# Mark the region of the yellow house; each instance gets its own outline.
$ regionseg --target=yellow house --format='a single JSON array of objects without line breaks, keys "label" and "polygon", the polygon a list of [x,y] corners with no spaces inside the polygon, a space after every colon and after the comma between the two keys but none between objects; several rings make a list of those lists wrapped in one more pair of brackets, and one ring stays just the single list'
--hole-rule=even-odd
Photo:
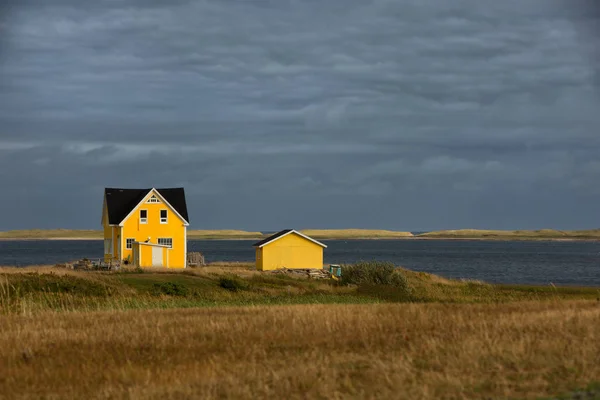
[{"label": "yellow house", "polygon": [[261,241],[254,244],[256,255],[256,266],[258,271],[272,270],[282,268],[294,269],[292,268],[323,269],[323,250],[327,246],[293,229],[288,229],[279,232]]},{"label": "yellow house", "polygon": [[119,260],[125,263],[145,267],[185,268],[187,260],[187,229],[189,222],[184,188],[154,189],[133,189],[105,188],[102,218],[102,222],[104,233],[104,257],[106,261],[113,260]]}]

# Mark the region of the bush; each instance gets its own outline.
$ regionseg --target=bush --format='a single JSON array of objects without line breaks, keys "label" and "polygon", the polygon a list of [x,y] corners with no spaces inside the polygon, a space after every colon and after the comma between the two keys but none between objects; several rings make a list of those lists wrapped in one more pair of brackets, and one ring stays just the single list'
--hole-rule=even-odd
[{"label": "bush", "polygon": [[188,288],[184,285],[171,282],[165,282],[163,283],[154,283],[152,292],[156,295],[160,295],[181,296],[186,296],[188,293]]},{"label": "bush", "polygon": [[406,277],[396,267],[392,262],[380,262],[374,261],[372,262],[360,262],[356,264],[342,266],[342,273],[341,282],[344,284],[369,285],[388,285],[396,287],[409,293],[410,289]]},{"label": "bush", "polygon": [[[94,296],[106,296],[111,294],[110,288],[102,283],[93,280],[76,277],[68,275],[57,275],[52,273],[48,274],[44,273],[40,274],[36,273],[10,274],[3,275],[6,279],[8,284],[6,290],[8,294],[16,296],[24,295],[30,293],[61,293],[77,295]],[[0,276],[0,283],[2,280],[2,276]]]},{"label": "bush", "polygon": [[244,290],[248,288],[248,284],[236,276],[231,276],[227,277],[221,277],[219,280],[219,286],[227,290],[231,291],[236,292],[240,290]]}]

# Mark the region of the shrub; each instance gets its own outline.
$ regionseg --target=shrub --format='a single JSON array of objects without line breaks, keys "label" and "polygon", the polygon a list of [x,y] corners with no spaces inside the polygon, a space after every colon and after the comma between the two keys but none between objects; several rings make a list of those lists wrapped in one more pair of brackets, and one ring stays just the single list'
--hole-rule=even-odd
[{"label": "shrub", "polygon": [[387,285],[396,287],[403,290],[408,294],[410,290],[408,282],[406,278],[402,272],[398,270],[394,264],[390,262],[383,262],[373,261],[371,262],[362,262],[352,265],[346,265],[342,267],[342,276],[341,282],[344,284],[369,285]]},{"label": "shrub", "polygon": [[43,273],[44,274],[32,273],[25,273],[21,274],[16,274],[4,275],[8,283],[7,290],[10,295],[24,295],[30,293],[61,293],[77,295],[96,296],[104,296],[112,294],[109,288],[101,282],[67,275],[59,275]]},{"label": "shrub", "polygon": [[248,284],[236,276],[230,276],[226,277],[221,277],[219,280],[219,286],[227,290],[231,291],[236,292],[240,290],[244,290],[248,288]]},{"label": "shrub", "polygon": [[176,296],[186,296],[188,293],[188,288],[181,284],[170,282],[164,282],[162,283],[154,283],[152,292],[156,295],[161,295],[161,294],[165,295]]}]

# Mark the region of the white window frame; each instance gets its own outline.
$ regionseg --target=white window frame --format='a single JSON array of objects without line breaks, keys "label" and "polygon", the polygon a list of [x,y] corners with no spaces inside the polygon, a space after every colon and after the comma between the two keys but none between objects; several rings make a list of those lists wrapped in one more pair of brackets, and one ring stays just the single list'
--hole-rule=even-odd
[{"label": "white window frame", "polygon": [[127,250],[131,250],[133,247],[133,243],[135,242],[135,238],[127,238],[126,241],[126,248]]},{"label": "white window frame", "polygon": [[[139,220],[140,224],[147,224],[148,222],[148,210],[146,209],[140,209],[139,212]],[[142,211],[145,211],[146,215],[146,217],[144,218],[140,215],[142,215]]]},{"label": "white window frame", "polygon": [[[168,209],[161,209],[159,213],[160,219],[160,223],[163,224],[167,224],[168,222]],[[164,219],[162,216],[163,210],[166,214],[166,216]]]},{"label": "white window frame", "polygon": [[156,204],[160,203],[160,200],[155,196],[157,195],[153,195],[145,202],[147,203],[151,203]]},{"label": "white window frame", "polygon": [[170,248],[172,248],[173,244],[173,239],[171,238],[158,238],[157,240],[157,244],[167,246]]}]

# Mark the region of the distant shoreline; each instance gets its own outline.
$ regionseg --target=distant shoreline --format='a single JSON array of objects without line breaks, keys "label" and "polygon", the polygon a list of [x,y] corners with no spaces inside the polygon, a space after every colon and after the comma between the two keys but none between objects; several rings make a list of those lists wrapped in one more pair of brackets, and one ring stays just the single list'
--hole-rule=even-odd
[{"label": "distant shoreline", "polygon": [[[532,230],[481,230],[467,229],[434,231],[414,234],[410,232],[383,230],[353,229],[320,229],[305,229],[299,231],[317,240],[446,240],[513,241],[600,241],[600,229],[563,231],[550,229]],[[67,229],[37,230],[17,230],[0,232],[0,241],[27,241],[32,240],[61,241],[103,240],[102,231],[98,230],[71,230]],[[270,235],[265,233],[256,231],[230,230],[187,230],[188,240],[262,240]]]},{"label": "distant shoreline", "polygon": [[[335,240],[356,241],[360,240],[413,241],[494,241],[502,242],[519,241],[542,241],[565,242],[591,242],[600,241],[600,237],[568,237],[564,238],[548,237],[455,237],[447,236],[426,237],[415,236],[411,237],[319,237],[314,239],[321,240]],[[104,238],[92,237],[17,237],[0,237],[0,242],[21,241],[102,241]],[[240,237],[198,237],[190,236],[187,240],[194,240],[249,241],[258,241],[264,239],[264,237],[256,237],[252,238]]]}]

